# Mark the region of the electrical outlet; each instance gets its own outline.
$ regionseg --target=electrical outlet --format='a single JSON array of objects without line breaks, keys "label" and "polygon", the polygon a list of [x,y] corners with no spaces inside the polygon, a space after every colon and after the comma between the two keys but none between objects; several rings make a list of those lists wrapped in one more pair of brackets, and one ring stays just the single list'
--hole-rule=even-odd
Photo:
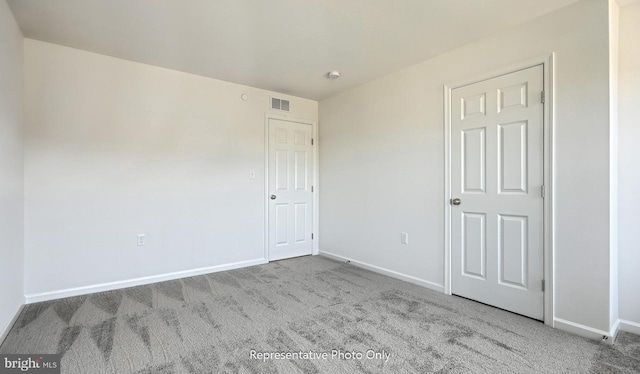
[{"label": "electrical outlet", "polygon": [[249,176],[250,179],[254,179],[256,178],[256,174],[255,170],[251,170]]},{"label": "electrical outlet", "polygon": [[138,234],[137,237],[137,245],[140,246],[145,246],[146,244],[146,239],[145,234]]},{"label": "electrical outlet", "polygon": [[404,244],[408,244],[409,240],[408,233],[404,232],[402,232],[401,235],[401,243]]}]

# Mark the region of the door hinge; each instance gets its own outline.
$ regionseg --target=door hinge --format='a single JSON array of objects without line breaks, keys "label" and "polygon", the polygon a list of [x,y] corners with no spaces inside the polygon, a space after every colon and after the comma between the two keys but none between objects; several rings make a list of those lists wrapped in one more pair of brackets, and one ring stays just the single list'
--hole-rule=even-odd
[{"label": "door hinge", "polygon": [[542,292],[546,291],[545,290],[545,280],[543,279],[541,283]]},{"label": "door hinge", "polygon": [[545,187],[543,184],[541,187],[541,197],[544,198],[545,198]]},{"label": "door hinge", "polygon": [[314,235],[312,232],[311,237],[312,241],[314,239]]},{"label": "door hinge", "polygon": [[311,192],[314,192],[314,186],[311,186]]},{"label": "door hinge", "polygon": [[545,101],[545,91],[542,91],[541,94],[541,103],[543,103],[544,105]]},{"label": "door hinge", "polygon": [[311,141],[311,145],[314,145],[314,140],[312,137]]}]

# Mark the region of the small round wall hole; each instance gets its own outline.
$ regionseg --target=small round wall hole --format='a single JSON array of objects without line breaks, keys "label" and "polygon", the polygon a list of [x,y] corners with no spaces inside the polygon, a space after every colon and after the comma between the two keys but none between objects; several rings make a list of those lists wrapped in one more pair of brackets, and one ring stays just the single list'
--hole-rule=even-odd
[{"label": "small round wall hole", "polygon": [[332,79],[338,79],[340,77],[341,73],[338,71],[334,70],[327,73],[327,78]]}]

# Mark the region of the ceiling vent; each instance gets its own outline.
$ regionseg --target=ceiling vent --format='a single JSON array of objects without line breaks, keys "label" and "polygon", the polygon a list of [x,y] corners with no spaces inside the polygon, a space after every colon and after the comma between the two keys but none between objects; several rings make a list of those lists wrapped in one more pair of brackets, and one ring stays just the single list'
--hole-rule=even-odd
[{"label": "ceiling vent", "polygon": [[290,101],[273,97],[271,97],[271,109],[283,111],[290,112]]}]

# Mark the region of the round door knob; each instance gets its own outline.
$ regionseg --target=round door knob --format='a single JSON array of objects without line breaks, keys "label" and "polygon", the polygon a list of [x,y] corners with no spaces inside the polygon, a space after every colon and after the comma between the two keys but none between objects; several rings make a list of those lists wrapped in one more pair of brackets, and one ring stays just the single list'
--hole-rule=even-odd
[{"label": "round door knob", "polygon": [[452,205],[456,205],[456,206],[461,204],[461,199],[459,198],[455,198],[451,200]]},{"label": "round door knob", "polygon": [[271,195],[270,198],[271,200],[275,200],[276,199],[276,195]]}]

